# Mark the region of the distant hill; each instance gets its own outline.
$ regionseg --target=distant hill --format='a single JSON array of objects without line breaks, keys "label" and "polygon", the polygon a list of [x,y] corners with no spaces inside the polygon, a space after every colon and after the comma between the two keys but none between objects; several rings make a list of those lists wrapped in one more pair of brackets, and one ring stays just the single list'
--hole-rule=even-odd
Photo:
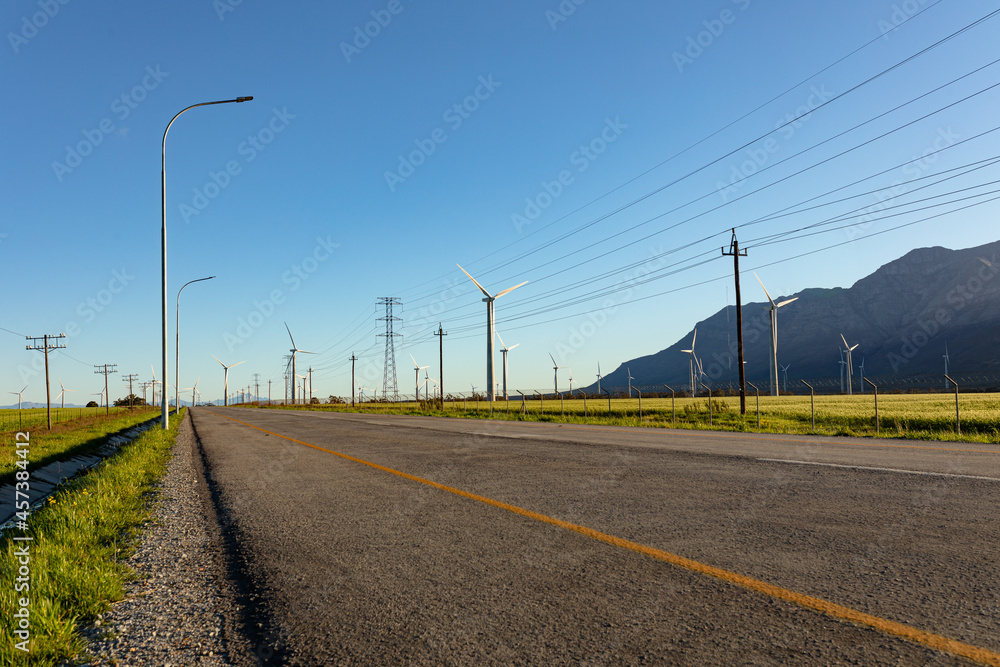
[{"label": "distant hill", "polygon": [[[866,377],[943,373],[946,343],[952,373],[1000,373],[1000,241],[973,248],[956,251],[940,247],[919,248],[881,267],[849,288],[809,289],[787,296],[772,295],[776,302],[798,296],[798,300],[778,310],[778,364],[787,365],[789,382],[802,378],[840,378],[840,333],[852,344],[859,343],[853,354],[855,370],[864,360]],[[700,358],[710,386],[737,385],[735,306],[728,306],[697,325],[696,355]],[[631,370],[634,386],[657,387],[667,383],[680,390],[689,386],[689,356],[680,350],[690,348],[693,330],[676,343],[658,352],[626,361],[602,381],[602,387],[624,387],[628,384],[626,368]],[[747,363],[747,379],[765,390],[769,377],[769,304],[758,302],[743,305],[744,357]],[[743,276],[743,294],[761,294],[758,283]],[[594,391],[596,384],[582,389]]]}]

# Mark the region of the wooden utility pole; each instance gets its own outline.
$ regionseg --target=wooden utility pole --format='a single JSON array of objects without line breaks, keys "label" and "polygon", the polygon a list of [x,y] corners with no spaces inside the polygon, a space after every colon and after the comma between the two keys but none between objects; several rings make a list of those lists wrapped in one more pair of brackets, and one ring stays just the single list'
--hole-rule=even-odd
[{"label": "wooden utility pole", "polygon": [[126,376],[121,378],[123,382],[128,382],[130,387],[129,392],[129,406],[130,410],[133,409],[133,398],[134,394],[133,389],[133,382],[138,379],[138,375],[134,374],[130,374]]},{"label": "wooden utility pole", "polygon": [[350,359],[352,366],[351,394],[351,407],[353,408],[355,404],[355,363],[357,358],[352,352],[352,356]]},{"label": "wooden utility pole", "polygon": [[[40,350],[44,352],[45,360],[46,393],[47,415],[47,427],[50,431],[52,425],[51,414],[50,387],[49,373],[48,354],[50,349],[66,348],[65,344],[61,344],[57,341],[66,338],[63,333],[58,335],[45,335],[42,337],[34,337],[26,336],[26,340],[33,341],[31,345],[26,346],[26,350]],[[54,340],[58,342],[50,343],[49,340]],[[40,347],[38,341],[43,341]]]},{"label": "wooden utility pole", "polygon": [[736,311],[736,318],[738,349],[738,362],[740,393],[740,405],[741,415],[746,415],[746,396],[742,320],[739,262],[739,257],[747,254],[746,250],[740,250],[737,238],[733,227],[730,247],[728,251],[723,246],[722,251],[722,256],[732,256],[734,260]]},{"label": "wooden utility pole", "polygon": [[[99,365],[95,365],[95,374],[103,374],[105,377],[106,409],[106,414],[110,415],[110,396],[108,388],[108,375],[112,373],[117,373],[116,364],[104,364],[103,366]],[[166,395],[164,391],[160,401],[165,400]]]},{"label": "wooden utility pole", "polygon": [[439,383],[441,402],[441,409],[444,410],[444,395],[445,397],[443,381],[443,337],[448,333],[443,331],[441,323],[439,322],[439,331],[432,334],[439,337],[439,377],[440,385]]}]

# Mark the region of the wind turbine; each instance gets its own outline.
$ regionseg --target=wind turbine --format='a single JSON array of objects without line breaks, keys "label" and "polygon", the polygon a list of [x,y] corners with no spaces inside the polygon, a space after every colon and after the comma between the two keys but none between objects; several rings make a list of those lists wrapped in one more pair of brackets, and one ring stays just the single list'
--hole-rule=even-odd
[{"label": "wind turbine", "polygon": [[598,361],[597,368],[598,366],[598,371],[596,376],[597,378],[597,391],[599,397],[601,392],[601,387],[600,383],[603,376],[602,376],[599,363]]},{"label": "wind turbine", "polygon": [[865,359],[864,356],[862,362],[859,366],[860,375],[861,383],[860,382],[861,393],[865,393],[864,376],[864,365]]},{"label": "wind turbine", "polygon": [[61,408],[65,408],[65,392],[76,393],[75,390],[66,389],[60,379],[59,382],[61,388],[61,392],[57,398],[62,398]]},{"label": "wind turbine", "polygon": [[224,388],[224,406],[228,406],[228,373],[229,369],[245,362],[245,360],[231,365],[227,366],[216,357],[212,355],[215,360],[222,365],[225,371]]},{"label": "wind turbine", "polygon": [[302,352],[308,354],[313,354],[313,353],[298,349],[294,341],[287,323],[285,325],[292,343],[291,353],[291,359],[293,379],[292,386],[292,405],[296,404],[294,376],[296,376],[295,369],[295,354],[298,352]]},{"label": "wind turbine", "polygon": [[693,332],[692,344],[690,349],[681,350],[682,353],[688,353],[690,356],[689,362],[690,366],[690,379],[691,395],[696,396],[697,394],[695,382],[695,369],[697,362],[697,358],[695,354],[695,347],[697,332],[697,328],[695,328]]},{"label": "wind turbine", "polygon": [[24,390],[25,392],[27,385],[18,392],[7,392],[18,396],[18,409],[20,413],[22,403],[22,395]]},{"label": "wind turbine", "polygon": [[554,393],[558,395],[558,370],[563,367],[558,366],[554,358],[550,352],[549,356],[553,363],[554,377]]},{"label": "wind turbine", "polygon": [[853,395],[852,370],[852,351],[860,344],[856,344],[853,346],[849,346],[845,337],[841,333],[842,342],[843,341],[845,346],[847,359],[846,365],[847,373],[847,381],[848,395]]},{"label": "wind turbine", "polygon": [[420,387],[419,376],[419,371],[422,370],[427,369],[429,366],[420,367],[415,360],[415,359],[411,353],[411,359],[414,363],[415,377],[415,399],[419,404],[419,391]]},{"label": "wind turbine", "polygon": [[494,364],[494,343],[495,329],[494,300],[524,285],[527,281],[501,291],[494,296],[488,292],[467,272],[461,266],[456,264],[472,281],[478,287],[485,297],[483,301],[487,303],[487,375],[486,379],[487,387],[487,398],[491,402],[495,399]]},{"label": "wind turbine", "polygon": [[844,368],[846,364],[844,360],[844,350],[839,348],[840,355],[840,359],[839,363],[840,369],[840,385],[841,393],[844,393],[845,388],[844,379],[845,373]]},{"label": "wind turbine", "polygon": [[192,388],[190,388],[192,391],[192,403],[191,407],[195,407],[196,403],[197,386],[200,381],[200,376]]},{"label": "wind turbine", "polygon": [[776,304],[767,291],[759,277],[754,273],[770,303],[769,315],[771,331],[770,344],[770,362],[771,396],[778,396],[778,374],[777,351],[777,309],[798,299],[798,297],[793,297]]},{"label": "wind turbine", "polygon": [[498,333],[497,332],[497,337],[501,344],[502,360],[503,388],[503,397],[505,401],[508,400],[507,380],[508,378],[508,364],[507,353],[511,350],[517,347],[520,343],[514,345],[510,347],[507,347]]},{"label": "wind turbine", "polygon": [[572,398],[572,382],[573,384],[572,370],[573,369],[569,368],[569,376],[568,380],[569,384],[569,392]]},{"label": "wind turbine", "polygon": [[[950,360],[948,351],[947,342],[945,344],[945,353],[943,356],[945,369],[944,373],[947,377],[949,370],[948,372],[948,367]],[[946,378],[945,383],[945,387],[948,388],[948,381]]]},{"label": "wind turbine", "polygon": [[163,384],[156,379],[155,370],[151,363],[152,379],[152,407],[156,408],[156,401],[155,403],[156,395],[156,384]]},{"label": "wind turbine", "polygon": [[306,393],[306,385],[307,375],[296,375],[296,377],[302,380],[302,385],[301,383],[303,399],[303,404],[307,404]]},{"label": "wind turbine", "polygon": [[787,394],[787,371],[790,367],[790,365],[784,365],[780,368],[782,369],[784,384],[784,390]]},{"label": "wind turbine", "polygon": [[634,378],[634,377],[630,375],[630,370],[627,366],[628,386],[628,394],[629,398],[631,398],[631,394],[632,388],[631,382]]}]

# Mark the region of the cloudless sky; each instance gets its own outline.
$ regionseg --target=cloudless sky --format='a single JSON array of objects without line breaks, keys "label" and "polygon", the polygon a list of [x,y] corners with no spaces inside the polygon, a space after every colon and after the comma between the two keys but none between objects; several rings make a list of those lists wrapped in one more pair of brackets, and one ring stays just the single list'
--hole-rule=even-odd
[{"label": "cloudless sky", "polygon": [[[164,128],[174,114],[192,104],[252,95],[254,101],[192,109],[171,126],[166,151],[171,384],[177,291],[187,280],[217,276],[186,288],[181,299],[181,383],[221,401],[223,371],[212,355],[231,365],[230,391],[260,377],[262,396],[282,397],[288,325],[300,349],[298,372],[312,367],[315,396],[350,395],[351,353],[358,355],[357,381],[371,388],[382,383],[384,342],[377,298],[398,296],[396,359],[399,392],[413,394],[413,356],[437,377],[437,324],[445,327],[445,388],[456,393],[485,385],[485,305],[457,262],[493,293],[527,280],[528,284],[496,301],[497,330],[509,346],[513,388],[552,390],[551,352],[579,387],[630,359],[667,347],[733,299],[731,259],[720,256],[734,226],[749,255],[742,261],[744,302],[764,300],[750,270],[756,270],[775,297],[810,287],[846,286],[917,246],[965,248],[997,240],[996,165],[979,162],[1000,155],[996,110],[1000,101],[996,5],[986,0],[621,2],[433,3],[416,0],[275,3],[258,0],[180,0],[170,3],[62,0],[9,0],[0,6],[0,88],[4,94],[0,140],[0,255],[4,265],[0,371],[4,393],[27,387],[24,401],[45,401],[39,352],[24,351],[24,335],[67,333],[66,350],[51,355],[53,385],[77,390],[67,401],[81,405],[104,387],[93,365],[117,364],[111,397],[125,396],[124,374],[161,378],[160,151]],[[833,219],[808,235],[791,231]],[[794,215],[773,214],[821,205]]]}]

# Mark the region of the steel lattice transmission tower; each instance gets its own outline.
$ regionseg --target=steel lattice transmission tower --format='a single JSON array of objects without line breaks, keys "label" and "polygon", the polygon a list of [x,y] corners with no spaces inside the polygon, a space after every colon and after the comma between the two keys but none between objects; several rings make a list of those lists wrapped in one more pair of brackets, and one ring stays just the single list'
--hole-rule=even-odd
[{"label": "steel lattice transmission tower", "polygon": [[385,338],[385,356],[383,380],[383,396],[387,399],[391,398],[392,402],[398,402],[399,400],[396,371],[395,355],[394,346],[395,338],[402,335],[393,331],[394,322],[401,322],[401,318],[393,316],[393,306],[401,306],[401,300],[396,297],[379,297],[377,304],[385,308],[385,315],[377,320],[385,322],[385,332],[377,335]]}]

